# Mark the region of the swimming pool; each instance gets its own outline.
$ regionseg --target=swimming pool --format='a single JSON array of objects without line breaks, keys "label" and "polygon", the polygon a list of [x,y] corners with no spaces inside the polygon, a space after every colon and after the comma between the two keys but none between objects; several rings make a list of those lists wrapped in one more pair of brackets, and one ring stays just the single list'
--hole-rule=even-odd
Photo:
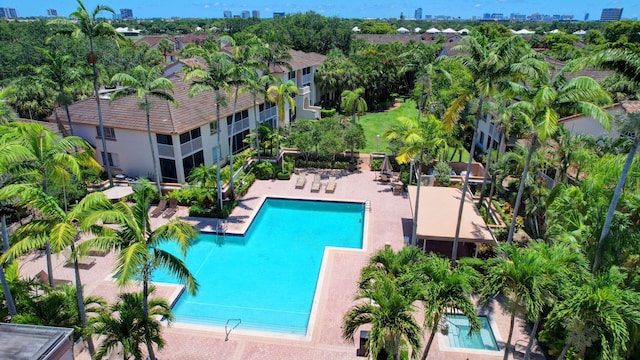
[{"label": "swimming pool", "polygon": [[[264,202],[244,236],[201,234],[188,252],[185,262],[200,284],[199,292],[194,298],[184,291],[174,305],[173,312],[178,322],[223,326],[230,320],[235,324],[240,320],[240,329],[246,329],[302,335],[306,334],[325,246],[362,249],[363,236],[364,204],[352,203],[277,199],[269,198]],[[157,270],[152,281],[176,283],[174,279]],[[175,254],[180,254],[176,247],[166,249]]]},{"label": "swimming pool", "polygon": [[484,350],[491,350],[498,351],[499,349],[489,321],[486,316],[479,316],[481,327],[479,333],[473,332],[470,336],[468,335],[470,328],[468,319],[465,315],[453,314],[447,314],[448,331],[447,338],[448,338],[450,347]]}]

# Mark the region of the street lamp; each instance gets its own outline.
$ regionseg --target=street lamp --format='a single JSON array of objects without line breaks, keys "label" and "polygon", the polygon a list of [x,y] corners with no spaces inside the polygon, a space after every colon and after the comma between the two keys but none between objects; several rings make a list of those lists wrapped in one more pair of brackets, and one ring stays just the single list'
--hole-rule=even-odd
[{"label": "street lamp", "polygon": [[378,135],[380,134],[376,135],[376,152],[380,151],[379,150],[380,135]]}]

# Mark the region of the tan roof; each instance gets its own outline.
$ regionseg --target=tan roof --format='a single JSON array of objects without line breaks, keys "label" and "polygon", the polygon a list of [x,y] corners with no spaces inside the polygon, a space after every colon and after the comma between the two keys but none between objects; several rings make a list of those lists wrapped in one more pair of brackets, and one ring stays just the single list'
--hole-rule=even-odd
[{"label": "tan roof", "polygon": [[[581,76],[589,77],[599,82],[600,82],[609,76],[614,74],[610,71],[597,70],[592,68],[588,68],[581,71],[574,73],[565,73],[565,75],[568,80]],[[552,76],[556,76],[562,69],[565,65],[565,63],[547,56],[545,56],[545,61],[549,64],[551,73]]]},{"label": "tan roof", "polygon": [[623,108],[627,113],[634,114],[640,113],[640,101],[624,101],[622,102],[621,103]]},{"label": "tan roof", "polygon": [[[291,58],[292,59],[288,62],[293,70],[319,65],[323,63],[326,57],[321,54],[312,52],[308,53],[302,51],[294,50],[290,50]],[[283,73],[289,71],[286,67],[280,66],[275,66],[271,69],[273,73]]]},{"label": "tan roof", "polygon": [[[426,186],[422,186],[420,195],[419,216],[417,227],[417,238],[422,239],[444,241],[453,241],[455,234],[457,219],[462,191],[457,188]],[[494,244],[495,240],[474,204],[470,194],[468,194],[463,211],[459,240],[461,242],[474,242]],[[417,191],[417,186],[409,186],[408,191],[411,202],[411,206],[415,208],[415,202]]]},{"label": "tan roof", "polygon": [[163,39],[165,39],[175,43],[174,39],[170,37],[160,36],[145,36],[133,42],[136,46],[143,42],[148,43],[151,47],[155,46]]},{"label": "tan roof", "polygon": [[437,42],[442,35],[448,42],[453,38],[461,36],[457,34],[429,34],[425,33],[423,34],[356,34],[356,39],[363,39],[372,44],[385,44],[393,42],[409,43],[410,41],[421,42],[427,44],[433,44]]},{"label": "tan roof", "polygon": [[[39,124],[48,130],[55,133],[59,134],[61,133],[60,129],[56,123],[54,118],[54,122],[42,121],[27,119],[23,118],[19,118],[15,120],[16,122],[31,123]],[[60,119],[64,124],[66,124],[66,114],[65,117]]]},{"label": "tan roof", "polygon": [[[178,134],[212,122],[216,120],[215,107],[215,97],[213,92],[202,93],[192,98],[188,96],[189,85],[185,83],[179,78],[170,79],[174,85],[174,91],[173,96],[180,106],[176,108],[159,98],[149,97],[152,104],[150,113],[151,125],[151,131],[155,133],[170,134]],[[144,111],[140,110],[135,96],[129,96],[110,103],[107,99],[100,99],[104,126],[131,130],[146,131],[146,120]],[[95,98],[89,98],[73,104],[69,106],[72,122],[80,124],[98,125],[98,121]],[[253,96],[249,93],[239,95],[237,105],[237,111],[245,110],[253,106]],[[226,117],[233,114],[233,100],[229,95],[226,107],[221,107],[221,118],[224,122]],[[263,102],[260,95],[255,103],[259,104]],[[64,115],[62,109],[58,109],[60,116]]]}]

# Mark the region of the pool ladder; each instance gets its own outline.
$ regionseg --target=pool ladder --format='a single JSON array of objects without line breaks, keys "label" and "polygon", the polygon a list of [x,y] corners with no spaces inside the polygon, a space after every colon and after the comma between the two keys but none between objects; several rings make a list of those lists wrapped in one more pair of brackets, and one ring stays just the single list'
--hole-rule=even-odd
[{"label": "pool ladder", "polygon": [[[228,341],[229,339],[229,335],[231,332],[233,330],[238,327],[241,323],[241,319],[237,318],[239,319],[228,319],[225,325],[225,331],[226,335],[225,337],[225,341]],[[233,327],[229,327],[229,323],[231,322],[235,322],[236,323]]]},{"label": "pool ladder", "polygon": [[371,211],[371,202],[370,200],[366,200],[365,203],[365,208],[367,211]]}]

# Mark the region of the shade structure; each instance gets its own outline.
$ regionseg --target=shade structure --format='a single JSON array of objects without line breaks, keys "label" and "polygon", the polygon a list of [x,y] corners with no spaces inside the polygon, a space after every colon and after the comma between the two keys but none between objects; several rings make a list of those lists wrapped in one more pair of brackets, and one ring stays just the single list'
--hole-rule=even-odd
[{"label": "shade structure", "polygon": [[380,170],[383,172],[392,172],[393,170],[393,168],[387,155],[385,157],[381,165],[381,166]]},{"label": "shade structure", "polygon": [[130,186],[115,186],[110,188],[103,191],[103,192],[108,199],[113,200],[117,200],[122,198],[133,193],[134,192],[132,187]]}]

